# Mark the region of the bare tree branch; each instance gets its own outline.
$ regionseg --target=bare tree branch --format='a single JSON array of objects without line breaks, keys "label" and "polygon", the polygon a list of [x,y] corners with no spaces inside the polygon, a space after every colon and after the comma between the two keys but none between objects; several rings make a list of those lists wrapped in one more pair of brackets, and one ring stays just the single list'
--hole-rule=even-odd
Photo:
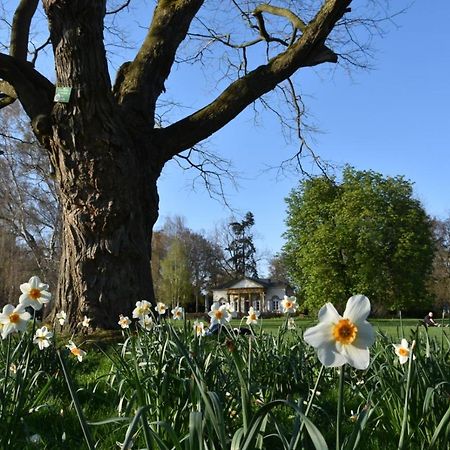
[{"label": "bare tree branch", "polygon": [[[38,5],[38,0],[21,0],[15,12],[12,25],[10,45],[10,55],[20,60],[26,61],[28,53],[28,44],[31,21],[34,15]],[[10,83],[8,87],[8,81],[0,81],[0,91],[6,95],[0,101],[0,109],[13,103],[17,99],[17,95]]]},{"label": "bare tree branch", "polygon": [[128,0],[120,6],[114,9],[115,10],[108,11],[107,10],[106,15],[110,15],[115,14],[121,11],[126,8],[130,5],[131,0]]},{"label": "bare tree branch", "polygon": [[15,12],[13,20],[10,45],[10,55],[22,60],[26,60],[28,52],[28,44],[31,21],[34,15],[38,5],[38,0],[21,0]]},{"label": "bare tree branch", "polygon": [[37,71],[33,67],[31,63],[0,53],[0,78],[5,81],[13,87],[25,110],[32,120],[38,116],[44,114],[48,114],[51,108],[54,91],[54,86],[50,81]]},{"label": "bare tree branch", "polygon": [[191,22],[195,15],[203,4],[203,0],[159,0],[148,33],[138,53],[133,61],[123,68],[123,76],[118,78],[114,87],[114,92],[118,103],[152,121],[156,102],[159,96],[164,90],[164,83],[169,74],[175,58],[175,54],[181,42],[185,38]]},{"label": "bare tree branch", "polygon": [[158,145],[165,150],[164,159],[168,160],[180,152],[195,145],[195,144],[208,137],[228,123],[256,99],[275,88],[277,84],[288,78],[301,67],[312,66],[325,62],[337,62],[337,56],[324,46],[324,42],[336,23],[347,10],[351,0],[327,0],[313,20],[308,24],[300,38],[284,52],[271,59],[268,64],[260,66],[234,82],[219,95],[213,102],[191,115],[158,132],[156,137]]}]

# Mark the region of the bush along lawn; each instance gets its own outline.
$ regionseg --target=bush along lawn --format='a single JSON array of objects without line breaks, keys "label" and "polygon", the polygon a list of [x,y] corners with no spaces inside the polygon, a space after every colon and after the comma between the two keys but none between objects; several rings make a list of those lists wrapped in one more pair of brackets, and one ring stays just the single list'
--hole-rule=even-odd
[{"label": "bush along lawn", "polygon": [[91,335],[66,336],[58,332],[65,319],[61,311],[58,324],[42,326],[23,308],[39,300],[24,301],[31,295],[45,301],[47,286],[34,279],[25,284],[19,305],[6,305],[0,315],[2,338],[0,345],[0,449],[170,449],[179,450],[248,449],[448,449],[450,434],[450,329],[435,329],[431,337],[423,327],[400,327],[398,335],[376,331],[366,319],[370,310],[370,301],[362,296],[352,296],[341,316],[330,303],[321,308],[318,320],[304,331],[291,316],[296,310],[295,299],[284,299],[285,319],[275,332],[266,333],[257,312],[251,309],[244,324],[249,334],[243,334],[229,324],[232,314],[228,305],[213,305],[210,313],[211,325],[219,326],[215,334],[202,321],[188,322],[181,308],[174,308],[170,319],[162,302],[154,309],[146,301],[138,302],[135,309],[118,318],[118,339],[110,339],[106,344],[104,334],[97,340]]}]

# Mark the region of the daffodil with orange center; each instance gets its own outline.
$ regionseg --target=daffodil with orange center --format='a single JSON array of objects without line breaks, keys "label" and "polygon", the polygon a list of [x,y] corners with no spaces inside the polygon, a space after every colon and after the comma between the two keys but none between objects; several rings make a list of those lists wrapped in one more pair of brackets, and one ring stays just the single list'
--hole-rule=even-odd
[{"label": "daffodil with orange center", "polygon": [[75,345],[73,341],[70,340],[68,345],[65,346],[70,350],[71,354],[72,354],[77,358],[79,362],[82,362],[83,358],[86,354],[86,351],[83,350]]},{"label": "daffodil with orange center", "polygon": [[155,307],[155,309],[159,315],[163,315],[165,314],[167,309],[168,309],[167,305],[162,302],[158,302]]},{"label": "daffodil with orange center", "polygon": [[122,329],[126,329],[130,327],[131,321],[128,316],[123,316],[122,313],[119,317],[119,319],[118,323]]},{"label": "daffodil with orange center", "polygon": [[26,310],[25,312],[25,308],[21,303],[15,307],[12,305],[8,304],[3,307],[3,311],[0,314],[0,322],[1,326],[2,339],[5,339],[10,333],[22,331],[26,329],[28,321],[30,320],[31,316]]},{"label": "daffodil with orange center", "polygon": [[193,325],[194,331],[197,337],[201,337],[205,336],[206,331],[204,326],[204,322],[196,320]]},{"label": "daffodil with orange center", "polygon": [[318,316],[319,324],[305,331],[304,336],[305,341],[316,349],[320,361],[327,367],[337,367],[347,363],[357,369],[366,369],[370,361],[369,347],[374,343],[375,335],[372,327],[366,320],[370,312],[370,302],[368,298],[362,295],[354,295],[348,301],[343,316],[340,316],[332,304],[328,303],[320,309]]},{"label": "daffodil with orange center", "polygon": [[231,315],[229,311],[229,308],[227,304],[223,305],[221,305],[217,302],[216,302],[211,306],[211,310],[208,314],[211,319],[211,323],[209,324],[213,325],[217,323],[222,325],[230,321],[232,316]]},{"label": "daffodil with orange center", "polygon": [[[413,346],[412,344],[411,349],[407,340],[403,338],[400,344],[391,344],[394,346],[395,352],[399,359],[400,364],[405,364],[408,360],[412,353]],[[414,361],[415,357],[416,356],[412,355]]]},{"label": "daffodil with orange center", "polygon": [[132,317],[135,318],[139,319],[147,315],[151,312],[151,303],[145,300],[140,301],[136,302],[136,306],[134,310],[132,312]]},{"label": "daffodil with orange center", "polygon": [[41,282],[38,276],[32,276],[28,282],[20,285],[20,289],[22,293],[18,301],[25,307],[30,306],[35,310],[40,310],[44,304],[50,303],[51,298],[51,294],[47,291],[49,287],[47,284]]},{"label": "daffodil with orange center", "polygon": [[284,298],[281,302],[281,306],[282,312],[286,314],[289,313],[294,313],[297,311],[297,307],[298,307],[296,298],[294,296],[288,297],[289,296],[284,296]]},{"label": "daffodil with orange center", "polygon": [[173,320],[182,320],[184,317],[184,310],[181,306],[177,306],[171,310]]},{"label": "daffodil with orange center", "polygon": [[255,308],[251,307],[250,307],[248,312],[248,316],[246,316],[246,324],[248,325],[257,324],[258,319],[260,315],[260,312],[253,309]]}]

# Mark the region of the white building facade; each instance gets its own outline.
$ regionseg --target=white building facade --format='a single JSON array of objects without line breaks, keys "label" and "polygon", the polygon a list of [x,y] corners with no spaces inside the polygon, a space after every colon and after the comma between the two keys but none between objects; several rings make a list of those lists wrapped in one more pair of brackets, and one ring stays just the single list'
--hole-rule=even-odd
[{"label": "white building facade", "polygon": [[287,283],[275,281],[268,279],[259,279],[247,277],[216,288],[212,290],[213,296],[213,302],[217,302],[223,304],[228,302],[234,309],[238,313],[247,313],[251,306],[256,310],[262,313],[266,312],[271,313],[281,312],[281,302],[285,295],[293,295],[293,291]]}]

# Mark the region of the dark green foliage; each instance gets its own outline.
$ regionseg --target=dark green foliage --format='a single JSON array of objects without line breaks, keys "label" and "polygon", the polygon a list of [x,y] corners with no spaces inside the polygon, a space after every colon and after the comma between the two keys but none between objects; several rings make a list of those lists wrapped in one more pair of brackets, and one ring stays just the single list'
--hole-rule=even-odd
[{"label": "dark green foliage", "polygon": [[230,267],[234,277],[243,277],[247,276],[254,277],[258,277],[256,262],[255,258],[256,250],[253,241],[253,236],[250,232],[251,227],[255,224],[253,213],[247,211],[245,218],[239,222],[231,222],[229,226],[233,234],[233,238],[225,250],[229,255],[227,262]]},{"label": "dark green foliage", "polygon": [[426,283],[431,270],[434,252],[431,223],[419,201],[413,198],[412,184],[401,177],[385,177],[372,171],[358,171],[346,166],[341,184],[324,176],[304,181],[287,199],[288,211],[285,252],[291,277],[300,288],[307,308],[316,309],[328,300],[341,307],[349,296],[360,293],[369,297],[375,311],[406,309],[418,309],[427,299]]}]

